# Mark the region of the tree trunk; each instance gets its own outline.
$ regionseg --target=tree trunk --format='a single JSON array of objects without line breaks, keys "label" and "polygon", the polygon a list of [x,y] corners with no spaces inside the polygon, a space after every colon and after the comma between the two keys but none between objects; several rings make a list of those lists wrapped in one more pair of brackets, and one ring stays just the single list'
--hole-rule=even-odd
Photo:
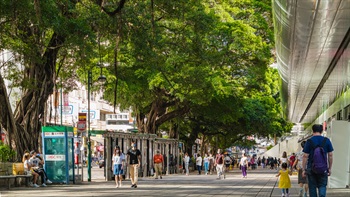
[{"label": "tree trunk", "polygon": [[57,56],[58,51],[64,42],[64,38],[55,33],[54,32],[43,56],[38,51],[36,56],[41,57],[40,63],[35,63],[28,61],[29,62],[24,71],[24,75],[23,80],[27,82],[31,82],[31,86],[22,88],[22,96],[17,104],[13,114],[10,105],[9,100],[3,97],[7,97],[7,92],[3,82],[2,77],[0,77],[0,93],[1,91],[0,100],[5,106],[1,107],[1,123],[3,127],[8,135],[8,140],[12,147],[17,153],[17,160],[21,161],[24,152],[34,150],[38,151],[41,144],[39,144],[40,140],[41,126],[41,118],[45,119],[44,112],[45,104],[50,94],[53,93],[55,69]]},{"label": "tree trunk", "polygon": [[[161,135],[158,131],[158,127],[164,123],[175,118],[183,115],[187,113],[189,109],[186,105],[183,107],[178,107],[176,101],[169,101],[170,99],[165,90],[161,89],[158,89],[156,95],[157,93],[156,99],[147,107],[142,111],[148,111],[147,114],[137,114],[137,120],[139,133],[143,133],[156,134],[161,137]],[[173,136],[177,136],[179,134],[174,132]],[[169,110],[174,107],[176,109]],[[168,98],[169,100],[163,99]]]}]

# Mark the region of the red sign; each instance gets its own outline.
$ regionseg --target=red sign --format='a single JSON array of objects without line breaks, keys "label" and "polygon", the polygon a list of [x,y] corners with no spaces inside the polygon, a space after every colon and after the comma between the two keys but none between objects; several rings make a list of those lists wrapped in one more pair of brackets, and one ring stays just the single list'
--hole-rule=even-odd
[{"label": "red sign", "polygon": [[77,125],[77,129],[80,131],[85,131],[86,129],[86,121],[78,121]]}]

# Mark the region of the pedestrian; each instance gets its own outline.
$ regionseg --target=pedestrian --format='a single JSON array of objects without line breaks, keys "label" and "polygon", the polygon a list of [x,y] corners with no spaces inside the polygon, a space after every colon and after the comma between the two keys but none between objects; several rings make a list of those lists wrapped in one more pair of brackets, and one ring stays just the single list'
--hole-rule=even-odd
[{"label": "pedestrian", "polygon": [[158,178],[159,175],[161,180],[162,178],[162,171],[164,164],[164,159],[162,153],[161,155],[159,150],[157,150],[156,153],[153,158],[155,168],[156,176],[155,174],[155,179],[159,179]]},{"label": "pedestrian", "polygon": [[188,177],[189,173],[189,166],[190,158],[187,152],[185,154],[184,160],[185,164],[186,174]]},{"label": "pedestrian", "polygon": [[293,170],[294,163],[296,159],[295,153],[291,153],[293,154],[289,157],[288,162],[289,160],[289,165],[292,172]]},{"label": "pedestrian", "polygon": [[208,158],[209,160],[209,168],[210,174],[211,176],[214,170],[214,163],[215,163],[213,155],[210,153]]},{"label": "pedestrian", "polygon": [[205,175],[208,175],[209,167],[209,159],[207,154],[205,154],[203,160],[204,165]]},{"label": "pedestrian", "polygon": [[276,157],[274,159],[274,167],[277,171],[278,167],[279,169],[278,165],[278,161]]},{"label": "pedestrian", "polygon": [[[302,161],[304,153],[302,151],[297,154],[297,158],[293,165],[293,168],[296,168],[298,171],[298,183],[300,187],[299,193],[299,197],[307,197],[308,185],[307,176],[305,177],[302,176],[303,169],[302,166]],[[307,141],[302,141],[301,144],[302,149],[303,149],[306,142]]]},{"label": "pedestrian", "polygon": [[273,166],[275,166],[275,162],[273,157],[271,157],[270,160],[270,169],[272,169],[272,171],[275,167]]},{"label": "pedestrian", "polygon": [[243,152],[242,157],[240,161],[240,166],[242,173],[242,178],[247,178],[247,173],[248,163],[248,159],[246,153],[244,153]]},{"label": "pedestrian", "polygon": [[202,162],[202,158],[198,152],[196,160],[196,164],[198,172],[198,175],[201,175]]},{"label": "pedestrian", "polygon": [[227,153],[224,159],[225,161],[225,172],[229,172],[229,168],[231,164],[231,159]]},{"label": "pedestrian", "polygon": [[292,171],[289,170],[288,167],[287,163],[282,163],[282,168],[276,176],[277,177],[281,176],[280,177],[278,188],[282,189],[282,197],[287,196],[285,197],[289,197],[289,190],[291,187],[291,183],[289,175],[292,175]]},{"label": "pedestrian", "polygon": [[114,151],[112,161],[113,162],[112,164],[113,172],[115,176],[115,181],[117,189],[118,188],[122,186],[122,179],[124,165],[125,161],[125,157],[123,153],[121,151],[119,146],[116,146],[114,149]]},{"label": "pedestrian", "polygon": [[282,154],[282,158],[281,156],[280,160],[281,165],[283,163],[287,163],[287,167],[289,165],[286,151],[285,150]]},{"label": "pedestrian", "polygon": [[254,170],[255,168],[255,159],[253,155],[250,160],[251,169]]},{"label": "pedestrian", "polygon": [[217,179],[221,179],[221,175],[223,175],[223,170],[224,160],[224,156],[225,155],[221,154],[221,149],[218,149],[215,159],[214,167],[215,165],[216,167],[217,175]]},{"label": "pedestrian", "polygon": [[[44,160],[39,156],[41,155],[37,155],[37,152],[33,150],[33,151],[30,152],[31,158],[29,159],[29,163],[31,164],[33,171],[40,175],[41,177],[42,187],[46,187],[47,186],[46,183],[49,184],[53,183],[49,180],[49,179],[45,171],[42,167],[44,164]],[[40,166],[41,164],[41,168]]]},{"label": "pedestrian", "polygon": [[328,176],[330,176],[332,171],[331,172],[333,161],[333,147],[331,141],[327,138],[322,136],[323,126],[319,124],[314,124],[312,127],[313,135],[306,143],[303,150],[304,153],[303,158],[303,165],[302,163],[303,171],[303,177],[307,176],[308,180],[309,192],[310,197],[317,197],[317,190],[320,197],[326,197],[326,189],[328,180]]},{"label": "pedestrian", "polygon": [[128,150],[127,155],[128,156],[127,159],[129,165],[130,173],[130,177],[132,186],[130,187],[134,188],[137,188],[138,176],[138,168],[140,167],[141,161],[141,152],[135,147],[137,146],[136,142],[133,141],[131,144],[131,148]]},{"label": "pedestrian", "polygon": [[266,160],[264,155],[261,161],[261,164],[263,170],[265,167],[265,162]]}]

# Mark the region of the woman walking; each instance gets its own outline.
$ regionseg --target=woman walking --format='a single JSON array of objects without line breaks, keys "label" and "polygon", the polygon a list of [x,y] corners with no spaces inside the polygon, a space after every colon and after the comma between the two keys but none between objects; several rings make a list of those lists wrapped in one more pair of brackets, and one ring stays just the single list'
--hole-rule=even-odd
[{"label": "woman walking", "polygon": [[115,177],[115,181],[117,189],[118,188],[122,186],[122,181],[123,169],[125,161],[125,157],[123,153],[121,153],[120,148],[119,146],[116,146],[114,150],[113,159],[112,157],[113,165],[113,170]]},{"label": "woman walking", "polygon": [[185,164],[186,174],[188,177],[189,173],[189,166],[190,156],[189,158],[188,153],[185,153],[185,157],[184,160]]},{"label": "woman walking", "polygon": [[204,165],[205,175],[208,175],[209,167],[209,159],[206,153],[203,160],[204,161]]},{"label": "woman walking", "polygon": [[247,173],[248,163],[248,159],[245,152],[244,154],[243,152],[242,157],[240,163],[241,168],[242,172],[242,176],[243,174],[242,178],[247,178]]}]

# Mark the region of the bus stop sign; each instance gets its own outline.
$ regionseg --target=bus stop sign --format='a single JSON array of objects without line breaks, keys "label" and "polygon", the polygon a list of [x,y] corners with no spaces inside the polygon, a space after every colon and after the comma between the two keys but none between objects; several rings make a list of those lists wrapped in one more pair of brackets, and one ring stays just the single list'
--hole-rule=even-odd
[{"label": "bus stop sign", "polygon": [[86,122],[84,121],[78,121],[77,125],[77,129],[81,132],[85,131],[86,129]]}]

